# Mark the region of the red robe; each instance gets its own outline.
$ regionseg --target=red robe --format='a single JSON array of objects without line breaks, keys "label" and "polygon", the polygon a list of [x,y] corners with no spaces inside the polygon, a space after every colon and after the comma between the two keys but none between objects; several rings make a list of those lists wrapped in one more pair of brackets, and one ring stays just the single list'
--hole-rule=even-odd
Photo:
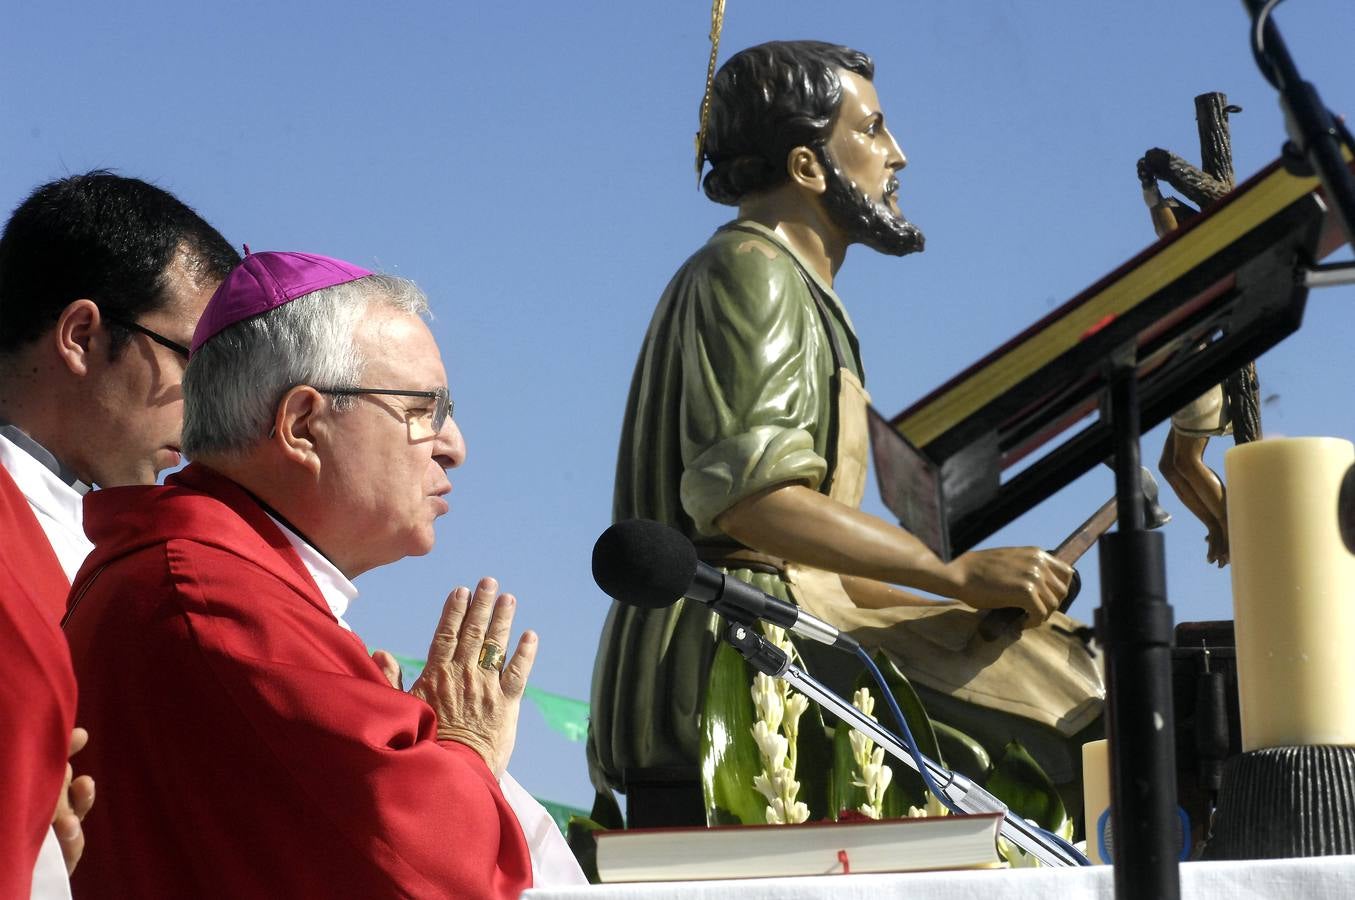
[{"label": "red robe", "polygon": [[0,898],[28,898],[35,861],[47,833],[63,782],[71,730],[74,724],[77,694],[69,653],[58,623],[68,588],[66,577],[35,515],[7,470],[0,466],[0,812]]},{"label": "red robe", "polygon": [[85,531],[96,545],[73,584],[66,630],[81,685],[79,720],[96,736],[80,757],[98,784],[99,802],[86,821],[87,849],[72,881],[76,898],[404,897],[515,898],[531,883],[531,863],[523,834],[491,771],[473,749],[437,739],[435,714],[427,704],[390,686],[358,638],[340,627],[292,547],[256,501],[234,483],[197,464],[172,477],[165,486],[114,488],[89,495],[85,508]]}]

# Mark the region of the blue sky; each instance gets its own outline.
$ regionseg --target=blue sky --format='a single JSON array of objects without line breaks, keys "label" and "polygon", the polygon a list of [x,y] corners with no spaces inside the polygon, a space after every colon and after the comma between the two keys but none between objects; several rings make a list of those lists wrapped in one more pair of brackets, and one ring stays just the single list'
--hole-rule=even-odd
[{"label": "blue sky", "polygon": [[[416,279],[429,293],[468,451],[433,553],[364,576],[349,620],[370,645],[421,657],[447,590],[492,573],[520,597],[519,621],[542,634],[534,685],[586,699],[596,638],[608,603],[589,578],[590,546],[608,522],[615,451],[627,383],[651,309],[669,276],[729,213],[695,190],[692,141],[708,52],[709,4],[703,0],[614,3],[189,3],[17,4],[0,32],[0,206],[10,209],[39,182],[100,166],[151,180],[180,195],[238,245],[325,253]],[[1155,145],[1198,159],[1192,97],[1218,89],[1245,110],[1232,121],[1236,172],[1243,179],[1276,157],[1284,135],[1276,98],[1251,61],[1243,4],[1234,0],[1120,3],[729,0],[721,57],[764,39],[818,38],[856,46],[874,55],[881,103],[910,163],[901,175],[900,204],[928,235],[926,254],[901,260],[852,249],[836,285],[859,329],[871,394],[884,414],[896,413],[1143,248],[1153,239],[1133,164]],[[1349,347],[1355,328],[1355,288],[1314,292],[1302,330],[1259,361],[1269,434],[1353,436]],[[1276,17],[1301,69],[1336,112],[1355,112],[1355,5],[1346,0],[1288,0]],[[1205,566],[1203,528],[1169,495],[1168,588],[1178,622],[1231,617],[1230,573]],[[512,770],[537,795],[586,807],[591,799],[581,749],[546,729],[535,709],[525,708]],[[1092,472],[989,542],[1053,545],[1113,491],[1109,470]],[[1095,601],[1095,559],[1082,565],[1088,591],[1073,609],[1089,620]],[[1145,438],[1144,459],[1157,459],[1162,430]],[[1227,441],[1214,443],[1208,457],[1220,471]]]}]

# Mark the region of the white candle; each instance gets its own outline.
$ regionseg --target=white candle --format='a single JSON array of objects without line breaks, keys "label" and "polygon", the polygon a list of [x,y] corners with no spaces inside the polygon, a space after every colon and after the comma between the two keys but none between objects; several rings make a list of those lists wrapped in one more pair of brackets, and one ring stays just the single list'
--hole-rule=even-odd
[{"label": "white candle", "polygon": [[1099,828],[1104,813],[1108,811],[1110,803],[1110,766],[1107,740],[1095,740],[1084,744],[1082,748],[1084,813],[1085,830],[1087,841],[1087,856],[1094,864],[1110,864],[1110,860],[1103,857],[1101,850],[1101,840]]},{"label": "white candle", "polygon": [[1319,744],[1355,745],[1355,656],[1348,645],[1355,628],[1355,559],[1342,544],[1337,523],[1337,497],[1342,477],[1355,459],[1355,445],[1336,438],[1288,438],[1258,441],[1233,448],[1225,455],[1229,541],[1232,571],[1243,750]]}]

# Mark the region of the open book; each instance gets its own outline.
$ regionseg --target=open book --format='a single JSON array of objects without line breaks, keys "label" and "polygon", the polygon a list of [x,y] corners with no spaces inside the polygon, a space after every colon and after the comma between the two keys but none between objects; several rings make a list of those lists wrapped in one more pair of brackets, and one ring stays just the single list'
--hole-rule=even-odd
[{"label": "open book", "polygon": [[1003,817],[997,813],[873,821],[821,822],[787,825],[617,830],[597,832],[597,866],[602,882],[626,882],[744,878],[988,867],[1001,865],[995,843]]}]

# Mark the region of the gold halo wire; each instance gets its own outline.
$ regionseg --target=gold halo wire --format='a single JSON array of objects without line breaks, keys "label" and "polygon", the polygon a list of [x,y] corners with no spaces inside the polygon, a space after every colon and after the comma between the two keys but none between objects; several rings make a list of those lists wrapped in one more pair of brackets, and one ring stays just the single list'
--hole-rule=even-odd
[{"label": "gold halo wire", "polygon": [[711,14],[711,28],[709,36],[711,47],[704,93],[700,109],[700,126],[695,138],[697,187],[700,188],[704,159],[703,147],[707,131],[713,84],[725,11],[726,0],[713,0]]}]

